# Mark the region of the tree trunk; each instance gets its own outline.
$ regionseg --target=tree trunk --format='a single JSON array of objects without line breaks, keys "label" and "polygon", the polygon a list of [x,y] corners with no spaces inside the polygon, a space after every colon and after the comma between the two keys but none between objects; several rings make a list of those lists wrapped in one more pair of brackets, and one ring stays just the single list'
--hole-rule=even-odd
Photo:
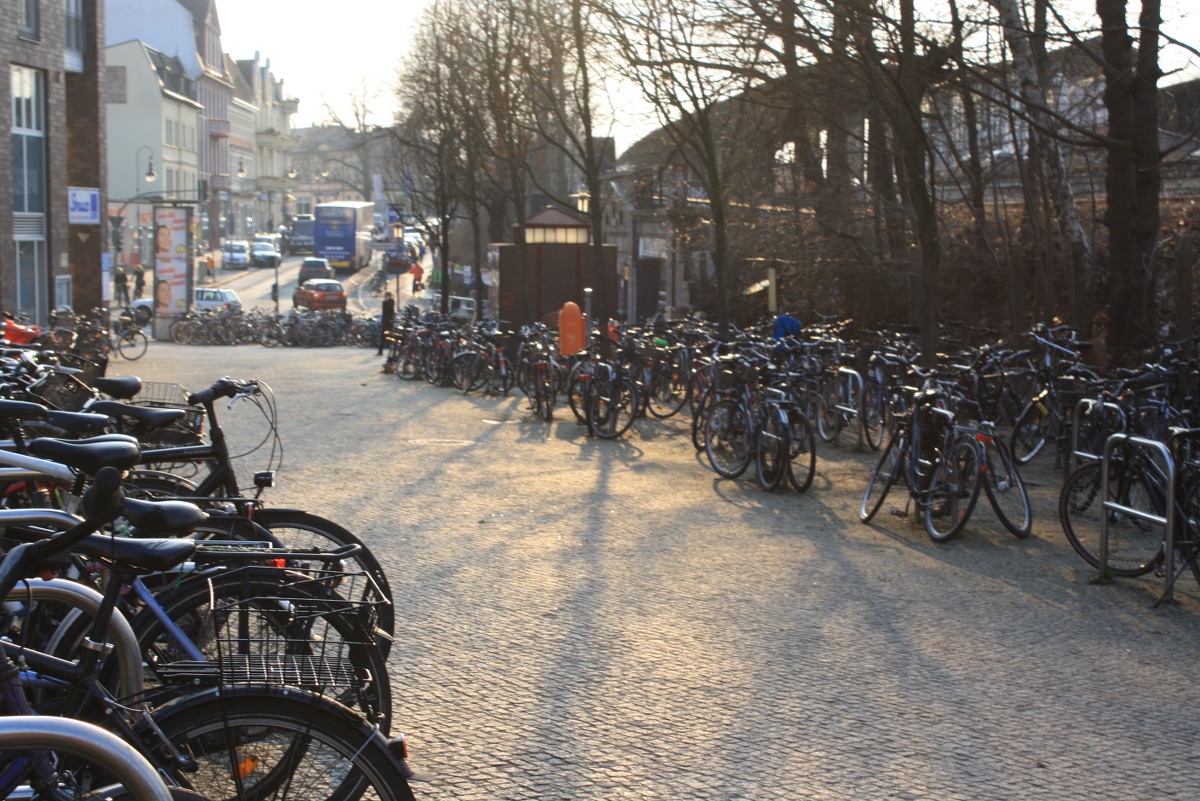
[{"label": "tree trunk", "polygon": [[1045,170],[1045,176],[1058,220],[1059,231],[1064,243],[1072,307],[1072,324],[1087,336],[1091,336],[1092,316],[1087,298],[1088,277],[1094,269],[1094,256],[1083,228],[1062,152],[1057,141],[1045,132],[1053,131],[1056,126],[1046,110],[1046,100],[1034,59],[1032,46],[1016,0],[987,0],[999,14],[1012,54],[1014,68],[1018,76],[1020,96],[1034,125],[1029,135],[1036,140]]}]

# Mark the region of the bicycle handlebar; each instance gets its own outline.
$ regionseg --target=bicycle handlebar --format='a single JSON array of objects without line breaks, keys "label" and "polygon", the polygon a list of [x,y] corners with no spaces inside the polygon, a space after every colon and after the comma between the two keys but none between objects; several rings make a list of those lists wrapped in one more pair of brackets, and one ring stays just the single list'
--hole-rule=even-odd
[{"label": "bicycle handlebar", "polygon": [[238,380],[232,379],[227,376],[215,382],[212,386],[189,395],[187,401],[189,405],[207,405],[219,398],[226,397],[233,398],[244,394],[248,395],[258,391],[258,386],[256,380]]}]

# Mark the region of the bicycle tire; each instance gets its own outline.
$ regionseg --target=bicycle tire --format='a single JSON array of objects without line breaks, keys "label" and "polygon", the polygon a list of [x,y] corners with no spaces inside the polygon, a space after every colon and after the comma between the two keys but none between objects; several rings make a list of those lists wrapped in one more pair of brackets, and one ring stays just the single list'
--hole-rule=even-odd
[{"label": "bicycle tire", "polygon": [[567,392],[568,405],[578,422],[586,424],[587,416],[587,406],[590,400],[590,376],[583,380],[579,380],[578,376],[573,376],[570,381]]},{"label": "bicycle tire", "polygon": [[977,447],[972,440],[957,439],[935,467],[928,489],[923,495],[922,512],[926,533],[936,542],[945,542],[958,535],[966,525],[977,501],[980,489],[980,465]]},{"label": "bicycle tire", "polygon": [[761,488],[767,491],[775,491],[785,479],[791,451],[790,428],[783,412],[775,406],[767,409],[757,433],[755,452],[756,478]]},{"label": "bicycle tire", "polygon": [[690,383],[686,371],[679,362],[680,357],[677,353],[670,361],[659,364],[653,371],[650,384],[648,410],[655,418],[666,419],[676,415],[689,401]]},{"label": "bicycle tire", "polygon": [[475,363],[478,354],[474,352],[463,352],[456,355],[451,359],[449,369],[449,379],[452,386],[465,394],[475,388],[475,378],[476,374]]},{"label": "bicycle tire", "polygon": [[691,427],[691,436],[693,445],[697,451],[705,451],[707,420],[712,408],[715,404],[717,396],[711,384],[704,389],[703,394],[697,404],[693,416]]},{"label": "bicycle tire", "polygon": [[587,421],[589,429],[593,436],[603,439],[616,439],[625,433],[630,427],[638,412],[636,394],[632,385],[624,379],[613,380],[592,389],[592,397],[589,406]]},{"label": "bicycle tire", "polygon": [[119,356],[127,360],[132,361],[139,359],[145,354],[148,348],[148,338],[140,329],[129,329],[121,333],[116,343],[115,349]]},{"label": "bicycle tire", "polygon": [[[1134,577],[1153,571],[1163,560],[1161,535],[1147,534],[1159,530],[1119,512],[1105,513],[1101,496],[1102,463],[1098,461],[1085,464],[1072,473],[1060,492],[1059,505],[1060,522],[1069,544],[1092,568],[1100,569],[1100,540],[1101,514],[1108,514],[1108,570],[1113,576]],[[1154,511],[1144,479],[1130,474],[1123,462],[1110,462],[1110,485],[1108,499],[1124,506]]]},{"label": "bicycle tire", "polygon": [[[154,596],[166,616],[185,633],[212,665],[220,665],[223,682],[266,681],[255,676],[265,669],[273,682],[319,691],[360,712],[387,733],[392,720],[392,696],[385,655],[378,645],[377,632],[367,625],[361,608],[307,573],[271,567],[247,567],[229,571],[193,575]],[[145,608],[131,621],[146,666],[161,677],[164,684],[191,683],[196,672],[172,667],[186,658],[161,621]]]},{"label": "bicycle tire", "polygon": [[788,412],[790,454],[787,465],[787,478],[792,487],[798,492],[806,492],[811,486],[815,473],[817,453],[816,438],[811,422],[806,415],[798,409],[793,409]]},{"label": "bicycle tire", "polygon": [[422,360],[418,349],[411,342],[401,345],[397,361],[396,372],[399,378],[407,381],[411,381],[421,377],[422,373]]},{"label": "bicycle tire", "polygon": [[253,685],[210,690],[171,701],[154,711],[153,722],[138,729],[139,738],[152,747],[158,739],[153,726],[194,763],[195,771],[169,765],[171,777],[216,801],[414,801],[403,763],[394,755],[382,735],[344,707],[320,697],[290,689]]},{"label": "bicycle tire", "polygon": [[882,451],[879,459],[869,479],[860,504],[859,517],[864,524],[869,523],[878,512],[902,470],[904,454],[902,437],[894,435]]},{"label": "bicycle tire", "polygon": [[1014,461],[1003,442],[993,437],[984,446],[983,485],[991,506],[1002,524],[1010,533],[1022,540],[1032,534],[1032,511],[1027,489]]},{"label": "bicycle tire", "polygon": [[1044,401],[1036,399],[1027,404],[1014,424],[1010,440],[1010,451],[1018,465],[1026,465],[1041,452],[1052,433],[1053,420],[1052,413]]},{"label": "bicycle tire", "polygon": [[832,377],[824,383],[819,392],[817,416],[817,432],[821,439],[828,444],[835,444],[839,437],[842,426],[841,412],[836,409],[839,398],[839,385],[837,377]]},{"label": "bicycle tire", "polygon": [[859,410],[859,417],[863,431],[863,436],[871,450],[879,450],[883,443],[886,431],[886,401],[884,397],[883,388],[874,377],[868,376],[864,381],[861,396],[861,404]]},{"label": "bicycle tire", "polygon": [[741,404],[731,399],[726,399],[715,404],[708,416],[705,426],[705,451],[711,466],[721,478],[735,479],[741,476],[749,465],[751,453],[750,442],[750,421],[748,413]]}]

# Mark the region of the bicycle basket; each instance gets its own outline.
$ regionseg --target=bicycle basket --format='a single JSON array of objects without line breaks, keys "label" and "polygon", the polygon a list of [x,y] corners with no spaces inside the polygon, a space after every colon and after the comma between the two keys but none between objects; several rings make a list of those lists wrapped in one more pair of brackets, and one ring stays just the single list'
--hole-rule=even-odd
[{"label": "bicycle basket", "polygon": [[201,627],[189,620],[189,631],[197,630],[192,642],[205,654],[206,662],[176,661],[162,667],[159,674],[177,678],[201,676],[217,680],[223,685],[268,684],[298,687],[338,698],[356,694],[369,683],[381,679],[364,670],[364,651],[377,648],[381,634],[376,628],[378,606],[388,601],[364,591],[357,585],[372,583],[368,574],[307,566],[301,571],[258,567],[222,571],[223,582],[208,578],[209,604],[196,614],[209,617]]},{"label": "bicycle basket", "polygon": [[52,408],[67,411],[81,411],[87,402],[95,396],[93,390],[73,375],[55,372],[47,374],[29,387],[28,392]]}]

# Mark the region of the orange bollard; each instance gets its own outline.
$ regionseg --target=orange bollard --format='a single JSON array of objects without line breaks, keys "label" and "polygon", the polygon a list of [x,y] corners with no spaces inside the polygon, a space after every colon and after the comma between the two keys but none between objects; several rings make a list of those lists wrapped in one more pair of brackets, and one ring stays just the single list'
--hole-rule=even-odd
[{"label": "orange bollard", "polygon": [[565,355],[573,355],[585,347],[585,324],[583,315],[577,304],[573,302],[566,302],[562,308],[559,318],[559,332],[560,354]]}]

